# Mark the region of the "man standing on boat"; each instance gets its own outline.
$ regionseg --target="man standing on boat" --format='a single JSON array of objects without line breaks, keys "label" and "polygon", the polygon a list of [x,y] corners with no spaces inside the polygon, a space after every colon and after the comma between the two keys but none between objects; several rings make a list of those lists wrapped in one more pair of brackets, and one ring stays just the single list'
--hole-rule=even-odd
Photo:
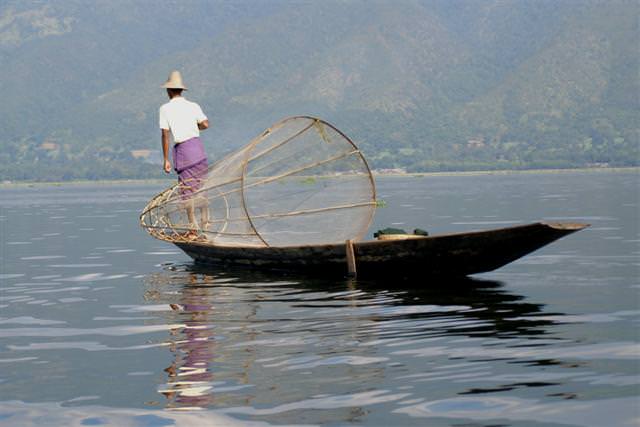
[{"label": "man standing on boat", "polygon": [[[200,131],[209,128],[209,121],[198,104],[187,100],[182,96],[182,92],[187,89],[183,82],[179,71],[171,71],[168,80],[161,86],[166,89],[170,100],[159,108],[159,126],[161,130],[162,149],[164,160],[164,171],[169,174],[171,170],[171,164],[168,157],[170,133],[173,138],[173,166],[178,176],[181,196],[186,203],[186,210],[191,230],[184,236],[188,238],[197,238],[197,232],[193,229],[198,229],[194,209],[194,199],[191,195],[200,188],[208,170],[208,162],[204,147],[200,139]],[[203,228],[207,219],[206,199],[201,205]]]}]

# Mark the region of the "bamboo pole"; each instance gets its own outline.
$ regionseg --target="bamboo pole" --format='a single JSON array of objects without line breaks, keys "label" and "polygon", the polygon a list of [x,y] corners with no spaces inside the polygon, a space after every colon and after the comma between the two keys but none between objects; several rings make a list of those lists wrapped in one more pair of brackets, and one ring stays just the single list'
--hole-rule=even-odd
[{"label": "bamboo pole", "polygon": [[[290,137],[263,151],[248,159],[248,162],[251,162],[259,158],[280,147],[284,145],[305,132],[312,127],[316,123],[313,120],[310,124]],[[261,140],[272,132],[264,133],[262,138],[260,138],[260,142]]]},{"label": "bamboo pole", "polygon": [[[361,203],[357,203],[351,204],[304,210],[293,211],[284,213],[279,213],[256,215],[250,216],[254,219],[264,219],[277,218],[309,214],[312,214],[334,210],[346,209],[366,206],[375,205],[375,202],[363,202]],[[219,220],[209,221],[211,223],[230,222],[247,221],[247,218],[243,217],[239,217],[237,218],[228,218]]]}]

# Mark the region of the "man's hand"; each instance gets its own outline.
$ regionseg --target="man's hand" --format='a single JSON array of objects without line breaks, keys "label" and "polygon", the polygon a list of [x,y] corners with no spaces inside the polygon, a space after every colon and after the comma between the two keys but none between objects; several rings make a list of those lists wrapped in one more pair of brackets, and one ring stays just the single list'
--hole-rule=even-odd
[{"label": "man's hand", "polygon": [[171,164],[168,159],[169,145],[169,139],[170,133],[169,129],[161,129],[161,140],[164,162],[163,168],[166,173],[170,173],[171,169]]}]

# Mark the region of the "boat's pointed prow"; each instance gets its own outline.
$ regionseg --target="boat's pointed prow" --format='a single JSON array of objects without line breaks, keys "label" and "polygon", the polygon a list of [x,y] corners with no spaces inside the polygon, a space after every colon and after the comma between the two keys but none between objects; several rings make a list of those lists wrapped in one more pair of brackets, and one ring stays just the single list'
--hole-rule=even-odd
[{"label": "boat's pointed prow", "polygon": [[590,226],[590,224],[584,223],[575,223],[553,222],[543,222],[542,224],[546,225],[554,229],[567,231],[569,233],[579,231]]}]

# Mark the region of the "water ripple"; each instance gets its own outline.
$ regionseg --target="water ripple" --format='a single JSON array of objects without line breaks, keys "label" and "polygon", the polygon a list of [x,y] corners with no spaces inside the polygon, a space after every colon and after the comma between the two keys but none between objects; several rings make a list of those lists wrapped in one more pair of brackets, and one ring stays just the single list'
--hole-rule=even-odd
[{"label": "water ripple", "polygon": [[228,408],[221,411],[226,414],[267,415],[278,414],[291,411],[303,410],[332,409],[350,407],[359,407],[391,402],[399,400],[407,397],[411,394],[403,393],[391,393],[387,390],[376,390],[345,395],[332,395],[328,396],[302,400],[269,408],[264,409],[249,407],[238,407]]},{"label": "water ripple", "polygon": [[538,400],[509,397],[478,397],[470,398],[461,397],[450,399],[436,400],[403,407],[393,412],[421,418],[443,418],[454,419],[532,421],[591,427],[636,425],[638,420],[636,406],[638,402],[636,398],[627,398],[607,399],[595,401],[563,402],[544,403]]},{"label": "water ripple", "polygon": [[91,328],[84,329],[76,328],[46,328],[42,327],[38,328],[8,328],[0,329],[0,337],[4,338],[13,337],[64,337],[71,336],[92,335],[125,336],[139,334],[145,334],[174,329],[186,328],[186,325],[176,324],[168,325],[151,325],[143,326],[123,325],[111,327]]}]

